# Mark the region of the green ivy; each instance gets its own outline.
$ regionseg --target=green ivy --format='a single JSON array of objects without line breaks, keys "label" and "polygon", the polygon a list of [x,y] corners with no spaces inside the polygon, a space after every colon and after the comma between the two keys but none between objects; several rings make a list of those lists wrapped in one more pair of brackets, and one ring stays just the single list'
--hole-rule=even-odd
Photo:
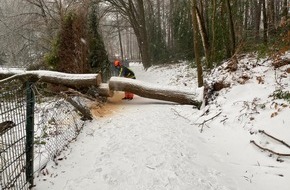
[{"label": "green ivy", "polygon": [[288,91],[276,90],[272,95],[273,98],[278,99],[283,99],[290,103],[290,92]]},{"label": "green ivy", "polygon": [[53,41],[51,47],[51,51],[46,54],[45,54],[44,58],[44,62],[51,67],[52,67],[53,70],[56,69],[57,65],[58,65],[60,60],[58,52],[59,52],[60,39],[58,35]]}]

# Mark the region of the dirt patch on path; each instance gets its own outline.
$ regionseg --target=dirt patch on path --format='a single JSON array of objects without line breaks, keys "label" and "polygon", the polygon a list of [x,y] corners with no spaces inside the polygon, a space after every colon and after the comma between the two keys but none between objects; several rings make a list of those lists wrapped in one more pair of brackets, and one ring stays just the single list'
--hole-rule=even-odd
[{"label": "dirt patch on path", "polygon": [[93,106],[91,108],[91,112],[94,117],[97,118],[103,117],[111,115],[115,113],[121,109],[122,101],[123,96],[124,98],[124,92],[115,92],[113,97],[108,98],[107,102],[104,105],[100,106],[99,105]]}]

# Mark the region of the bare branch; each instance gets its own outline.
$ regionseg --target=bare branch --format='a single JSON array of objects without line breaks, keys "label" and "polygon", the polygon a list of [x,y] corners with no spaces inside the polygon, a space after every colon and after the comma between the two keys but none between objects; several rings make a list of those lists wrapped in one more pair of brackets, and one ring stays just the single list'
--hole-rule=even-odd
[{"label": "bare branch", "polygon": [[197,123],[199,128],[201,125],[201,129],[200,131],[202,134],[203,130],[205,124],[206,126],[206,122],[207,122],[214,119],[215,118],[219,116],[222,112],[219,112],[219,113],[210,118],[205,120],[201,123]]},{"label": "bare branch", "polygon": [[280,156],[288,156],[286,157],[290,156],[290,154],[279,153],[267,148],[265,148],[259,145],[253,140],[251,140],[250,143],[254,144],[254,145],[264,151],[267,151],[273,154]]},{"label": "bare branch", "polygon": [[263,130],[259,130],[258,132],[264,134],[269,137],[279,142],[289,148],[290,148],[290,145],[284,142],[284,141],[277,138],[267,133]]}]

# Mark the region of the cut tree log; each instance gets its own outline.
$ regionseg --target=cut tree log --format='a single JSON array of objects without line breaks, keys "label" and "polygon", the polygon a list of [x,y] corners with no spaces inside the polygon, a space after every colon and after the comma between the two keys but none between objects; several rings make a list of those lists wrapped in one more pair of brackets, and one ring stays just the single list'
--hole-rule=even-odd
[{"label": "cut tree log", "polygon": [[101,96],[108,97],[112,97],[114,95],[114,91],[110,89],[109,88],[109,84],[107,83],[101,83],[97,89],[99,95]]},{"label": "cut tree log", "polygon": [[156,85],[137,80],[120,77],[112,77],[109,82],[109,84],[101,83],[101,76],[98,74],[71,74],[52,71],[40,70],[33,71],[0,71],[0,78],[8,77],[0,81],[0,85],[8,81],[16,79],[27,80],[50,83],[55,84],[62,85],[76,89],[84,87],[89,87],[94,86],[98,88],[98,95],[106,97],[113,97],[113,91],[125,91],[133,93],[138,95],[142,97],[167,101],[174,102],[181,104],[186,104],[193,105],[199,109],[201,108],[202,102],[201,100],[197,100],[197,94],[190,89],[178,89],[173,87]]},{"label": "cut tree log", "polygon": [[2,80],[0,80],[0,84],[2,84],[10,80],[23,78],[33,80],[31,81],[36,81],[63,85],[69,87],[77,88],[93,86],[99,86],[102,82],[100,74],[72,74],[59,72],[42,70],[38,70],[34,71],[1,71],[0,74],[0,78],[6,78]]},{"label": "cut tree log", "polygon": [[196,99],[198,95],[190,90],[181,89],[177,89],[172,87],[167,87],[156,85],[152,85],[152,84],[137,80],[119,77],[112,77],[109,82],[109,88],[110,90],[119,91],[125,91],[130,92],[142,97],[167,101],[174,102],[181,104],[186,104],[193,105],[199,109],[200,109],[201,105],[202,105],[202,101],[196,100]]}]

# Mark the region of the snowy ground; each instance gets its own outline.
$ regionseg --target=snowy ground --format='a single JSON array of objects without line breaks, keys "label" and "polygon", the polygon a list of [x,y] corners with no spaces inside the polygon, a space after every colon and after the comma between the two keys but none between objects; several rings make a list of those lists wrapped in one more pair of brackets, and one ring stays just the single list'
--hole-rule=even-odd
[{"label": "snowy ground", "polygon": [[[212,189],[219,190],[234,189],[247,190],[270,190],[274,189],[285,190],[290,188],[290,157],[278,157],[267,152],[263,152],[249,141],[253,140],[262,146],[278,152],[290,154],[290,149],[257,131],[262,130],[290,144],[290,103],[282,100],[274,100],[270,96],[274,90],[282,85],[284,89],[290,91],[290,74],[285,72],[286,65],[275,72],[268,61],[259,61],[262,65],[252,65],[258,62],[245,57],[241,62],[245,63],[234,73],[224,72],[223,68],[212,73],[212,80],[225,77],[227,81],[231,82],[231,87],[220,91],[216,99],[208,106],[200,110],[194,109],[190,106],[143,98],[137,95],[133,101],[121,100],[123,93],[116,93],[102,109],[94,109],[95,120],[85,126],[77,141],[72,143],[57,159],[57,163],[51,162],[45,169],[40,172],[35,180],[36,184],[35,190],[49,189],[76,190],[160,190],[164,189],[181,190],[207,190]],[[137,64],[132,64],[131,68],[135,71],[137,79],[155,84],[176,86],[196,89],[196,70],[188,68],[184,63],[167,66],[152,67],[145,71]],[[249,78],[241,83],[246,74]],[[262,77],[263,81],[257,80],[257,77]]]}]

